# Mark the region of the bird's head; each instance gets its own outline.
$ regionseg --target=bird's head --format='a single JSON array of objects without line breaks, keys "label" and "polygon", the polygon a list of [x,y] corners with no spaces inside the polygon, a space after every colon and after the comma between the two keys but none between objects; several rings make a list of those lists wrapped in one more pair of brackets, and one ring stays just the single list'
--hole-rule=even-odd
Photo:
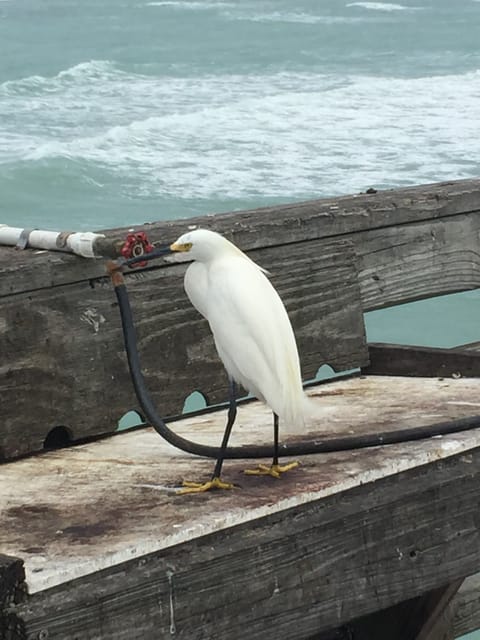
[{"label": "bird's head", "polygon": [[169,246],[172,252],[180,252],[186,260],[196,260],[202,262],[207,262],[228,251],[240,252],[237,248],[225,238],[216,232],[204,229],[196,229],[180,236],[174,243]]}]

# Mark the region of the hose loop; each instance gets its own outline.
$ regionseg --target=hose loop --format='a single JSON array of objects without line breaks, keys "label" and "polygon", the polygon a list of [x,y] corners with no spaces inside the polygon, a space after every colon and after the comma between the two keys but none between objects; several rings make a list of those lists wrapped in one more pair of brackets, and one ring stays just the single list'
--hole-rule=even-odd
[{"label": "hose loop", "polygon": [[[309,440],[280,444],[279,455],[292,457],[331,452],[335,452],[395,444],[450,434],[480,428],[480,414],[469,417],[427,425],[377,433]],[[113,278],[121,267],[110,269],[121,316],[124,341],[132,380],[138,401],[149,424],[156,430],[159,435],[176,448],[195,455],[217,459],[220,453],[220,448],[191,441],[177,434],[168,427],[158,412],[148,391],[142,371],[138,351],[136,334],[131,307],[126,286],[122,278]],[[224,457],[230,459],[247,459],[268,458],[274,455],[273,446],[258,446],[247,445],[228,448]]]}]

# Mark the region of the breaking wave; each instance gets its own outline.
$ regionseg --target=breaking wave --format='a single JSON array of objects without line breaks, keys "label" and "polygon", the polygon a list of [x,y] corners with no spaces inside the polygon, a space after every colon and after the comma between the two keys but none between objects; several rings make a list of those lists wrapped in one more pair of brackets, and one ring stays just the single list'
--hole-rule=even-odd
[{"label": "breaking wave", "polygon": [[412,10],[418,9],[421,7],[413,7],[405,6],[400,4],[377,2],[353,2],[346,5],[348,7],[358,7],[370,10],[383,11],[389,12],[393,11]]},{"label": "breaking wave", "polygon": [[143,6],[156,7],[166,7],[183,10],[204,10],[219,9],[236,6],[232,3],[224,2],[204,2],[186,1],[184,2],[180,0],[177,1],[173,0],[160,0],[148,2]]},{"label": "breaking wave", "polygon": [[319,15],[302,12],[280,12],[276,11],[271,13],[249,14],[229,14],[229,17],[238,20],[257,22],[300,23],[298,24],[324,24],[328,25],[339,24],[351,24],[357,22],[364,22],[365,18],[346,16],[324,15]]},{"label": "breaking wave", "polygon": [[480,142],[476,132],[480,73],[407,79],[355,76],[340,78],[323,74],[217,75],[189,78],[146,76],[120,71],[109,61],[91,61],[69,68],[50,78],[36,76],[2,85],[2,107],[7,116],[2,125],[0,163],[48,163],[62,159],[114,175],[131,197],[166,196],[190,198],[270,196],[308,197],[320,193],[346,193],[370,186],[389,186],[394,175],[396,184],[436,181],[445,178],[469,176],[479,172]]}]

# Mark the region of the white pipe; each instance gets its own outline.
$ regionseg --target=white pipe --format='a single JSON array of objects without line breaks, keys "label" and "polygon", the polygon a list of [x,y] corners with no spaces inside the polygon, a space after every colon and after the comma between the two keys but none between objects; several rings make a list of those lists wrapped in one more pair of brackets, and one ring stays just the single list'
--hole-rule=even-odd
[{"label": "white pipe", "polygon": [[76,254],[88,258],[93,258],[97,256],[94,249],[95,240],[106,237],[102,234],[98,234],[90,232],[60,232],[37,230],[30,231],[19,228],[11,227],[0,223],[0,245],[17,246],[26,246],[38,249],[62,251]]}]

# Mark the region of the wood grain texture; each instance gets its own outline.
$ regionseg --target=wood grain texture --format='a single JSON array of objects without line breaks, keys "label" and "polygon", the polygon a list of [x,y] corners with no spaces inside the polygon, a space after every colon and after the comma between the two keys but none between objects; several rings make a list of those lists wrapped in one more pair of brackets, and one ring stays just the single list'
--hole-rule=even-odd
[{"label": "wood grain texture", "polygon": [[[295,203],[246,211],[158,222],[137,227],[146,231],[153,242],[170,243],[189,228],[195,225],[221,232],[236,243],[244,250],[266,247],[270,247],[313,239],[331,239],[364,231],[394,228],[404,225],[465,214],[477,214],[480,210],[480,179],[446,182],[378,192],[374,194],[365,194]],[[101,276],[104,270],[102,261],[87,260],[64,254],[32,251],[20,252],[10,248],[0,248],[0,297],[26,291],[82,281]],[[107,230],[105,234],[112,238],[125,238],[127,228]],[[375,261],[366,261],[366,269],[375,269]]]},{"label": "wood grain texture", "polygon": [[[2,420],[0,424],[0,452],[5,459],[41,449],[48,432],[57,426],[65,427],[73,440],[96,434],[112,432],[123,414],[137,406],[126,364],[118,310],[110,280],[102,278],[3,298],[0,320],[0,351],[4,359],[0,369],[0,392],[2,399]],[[319,367],[326,363],[340,371],[364,365],[368,361],[354,253],[350,242],[342,241],[319,245],[317,241],[252,252],[252,257],[272,273],[272,281],[286,304],[297,338],[305,380],[314,377]],[[172,265],[166,268],[131,275],[127,278],[133,306],[145,376],[162,415],[181,414],[185,398],[194,390],[201,391],[211,405],[227,399],[226,375],[214,347],[208,324],[191,305],[183,290],[184,265]]]},{"label": "wood grain texture", "polygon": [[359,262],[359,275],[364,311],[381,308],[425,298],[480,287],[480,212],[466,214],[359,232],[350,236],[354,243]]},{"label": "wood grain texture", "polygon": [[274,626],[292,640],[301,640],[342,625],[355,618],[432,590],[480,568],[480,513],[478,509],[478,485],[480,478],[480,449],[465,453],[339,494],[191,541],[31,596],[25,605],[19,604],[14,611],[25,626],[27,639],[36,638],[41,631],[47,631],[49,640],[128,640],[175,637],[181,640],[236,639],[264,637]]}]

